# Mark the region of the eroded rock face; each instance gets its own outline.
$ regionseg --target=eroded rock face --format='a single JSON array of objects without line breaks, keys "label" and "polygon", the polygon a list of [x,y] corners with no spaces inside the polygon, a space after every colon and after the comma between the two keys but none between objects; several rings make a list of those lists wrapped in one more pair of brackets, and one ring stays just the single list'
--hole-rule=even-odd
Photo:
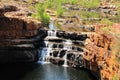
[{"label": "eroded rock face", "polygon": [[40,41],[41,41],[46,37],[47,33],[42,27],[41,23],[38,21],[33,19],[28,15],[29,13],[22,11],[18,10],[15,6],[5,6],[2,8],[0,8],[0,64],[15,62],[32,62],[37,61],[39,56],[38,55],[38,50],[37,50],[41,44]]},{"label": "eroded rock face", "polygon": [[[106,80],[113,80],[113,77],[117,74],[119,66],[118,68],[118,65],[115,60],[112,53],[111,48],[110,48],[113,43],[112,44],[113,39],[114,38],[105,34],[93,34],[95,35],[91,35],[90,39],[87,39],[85,48],[84,53],[84,58],[87,60],[89,67],[85,67],[88,68],[93,72],[93,74],[99,77],[101,77],[101,79]],[[95,74],[96,72],[97,74],[97,75]]]},{"label": "eroded rock face", "polygon": [[23,20],[19,18],[14,18],[4,17],[0,17],[0,26],[1,24],[0,29],[0,38],[20,38],[25,37],[23,38],[27,37],[31,37],[37,35],[38,31],[38,29],[41,27],[39,25],[41,24],[36,23],[31,20],[27,21],[28,20]]}]

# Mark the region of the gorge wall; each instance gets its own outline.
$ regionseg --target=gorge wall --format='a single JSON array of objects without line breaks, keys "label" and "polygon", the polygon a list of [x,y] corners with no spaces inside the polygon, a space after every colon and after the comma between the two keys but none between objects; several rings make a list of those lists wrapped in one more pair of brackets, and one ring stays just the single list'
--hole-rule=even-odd
[{"label": "gorge wall", "polygon": [[99,73],[100,76],[102,80],[113,80],[114,76],[117,75],[119,68],[118,63],[116,62],[113,52],[115,52],[111,49],[113,44],[114,44],[113,42],[114,38],[112,36],[105,34],[98,33],[91,35],[89,39],[86,40],[86,43],[84,53],[84,57],[87,61],[89,64],[88,63],[89,67],[89,68],[93,73],[93,74],[97,75],[94,73]]},{"label": "gorge wall", "polygon": [[42,30],[42,26],[40,22],[31,18],[28,14],[30,13],[24,11],[20,11],[17,7],[9,5],[8,6],[4,6],[0,8],[0,63],[17,62],[33,62],[38,60],[38,53],[37,49],[40,45],[40,41],[43,40],[46,35],[46,32]]}]

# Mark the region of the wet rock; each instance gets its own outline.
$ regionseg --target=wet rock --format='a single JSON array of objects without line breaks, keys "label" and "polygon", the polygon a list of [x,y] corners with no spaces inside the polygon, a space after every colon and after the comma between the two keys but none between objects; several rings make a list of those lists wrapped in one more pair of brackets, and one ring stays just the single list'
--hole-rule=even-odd
[{"label": "wet rock", "polygon": [[79,40],[83,41],[84,40],[88,37],[87,36],[86,34],[82,34],[70,33],[62,31],[58,31],[57,34],[58,37],[66,38],[66,39]]},{"label": "wet rock", "polygon": [[52,59],[54,58],[50,59],[50,62],[54,63],[52,64],[63,65],[64,64],[64,60],[58,59]]},{"label": "wet rock", "polygon": [[77,51],[79,51],[83,52],[83,49],[78,47],[77,46]]},{"label": "wet rock", "polygon": [[61,58],[66,54],[66,50],[62,50],[61,52],[60,50],[59,57]]},{"label": "wet rock", "polygon": [[58,57],[58,55],[59,51],[53,51],[53,57]]},{"label": "wet rock", "polygon": [[57,44],[53,44],[53,48],[57,48]]},{"label": "wet rock", "polygon": [[60,43],[59,48],[63,48],[64,46],[65,45],[61,44]]},{"label": "wet rock", "polygon": [[67,59],[71,61],[73,61],[75,59],[75,55],[74,57],[73,53],[69,53],[67,56]]}]

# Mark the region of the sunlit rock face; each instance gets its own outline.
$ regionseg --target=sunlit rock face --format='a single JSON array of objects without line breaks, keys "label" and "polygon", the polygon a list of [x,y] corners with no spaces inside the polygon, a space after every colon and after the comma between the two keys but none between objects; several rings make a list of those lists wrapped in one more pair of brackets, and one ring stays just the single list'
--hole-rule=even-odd
[{"label": "sunlit rock face", "polygon": [[9,5],[5,6],[0,6],[0,16],[4,16],[4,13],[13,11],[17,11],[19,9],[15,6]]},{"label": "sunlit rock face", "polygon": [[[118,72],[118,68],[119,69],[118,65],[115,60],[113,52],[111,49],[111,47],[113,44],[113,39],[114,41],[113,37],[106,34],[93,34],[95,35],[91,35],[89,40],[88,38],[86,41],[86,43],[84,53],[84,57],[88,63],[89,67],[89,68],[93,73],[95,76],[97,72],[97,76],[99,76],[102,78],[100,79],[107,80],[113,80],[114,74],[115,76]],[[88,68],[88,66],[85,67]]]},{"label": "sunlit rock face", "polygon": [[1,8],[0,9],[0,14],[1,12],[0,19],[0,63],[18,62],[33,62],[38,60],[38,53],[37,48],[41,45],[40,41],[42,41],[46,35],[47,35],[45,30],[42,29],[42,27],[41,23],[33,19],[28,15],[31,14],[23,11],[21,11],[14,6],[5,6]]}]

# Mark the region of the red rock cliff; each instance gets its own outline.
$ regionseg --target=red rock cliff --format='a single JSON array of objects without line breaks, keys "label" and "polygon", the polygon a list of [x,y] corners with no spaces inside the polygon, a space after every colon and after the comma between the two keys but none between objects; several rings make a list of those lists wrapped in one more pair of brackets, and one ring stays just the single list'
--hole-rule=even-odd
[{"label": "red rock cliff", "polygon": [[84,53],[84,58],[88,61],[90,66],[90,70],[94,73],[100,74],[98,75],[100,76],[102,80],[113,80],[113,78],[118,72],[119,67],[117,63],[113,54],[113,50],[112,52],[111,47],[113,44],[113,37],[110,36],[105,34],[95,34],[91,35],[89,39],[86,40],[86,43]]},{"label": "red rock cliff", "polygon": [[5,44],[9,45],[10,44],[4,41],[6,39],[24,39],[33,37],[38,35],[38,31],[41,27],[42,29],[42,26],[40,22],[40,21],[35,20],[29,16],[30,13],[23,11],[22,11],[18,9],[16,8],[18,7],[12,6],[8,6],[0,8],[0,13],[3,15],[0,15],[0,43],[1,47],[3,45],[7,45]]}]

